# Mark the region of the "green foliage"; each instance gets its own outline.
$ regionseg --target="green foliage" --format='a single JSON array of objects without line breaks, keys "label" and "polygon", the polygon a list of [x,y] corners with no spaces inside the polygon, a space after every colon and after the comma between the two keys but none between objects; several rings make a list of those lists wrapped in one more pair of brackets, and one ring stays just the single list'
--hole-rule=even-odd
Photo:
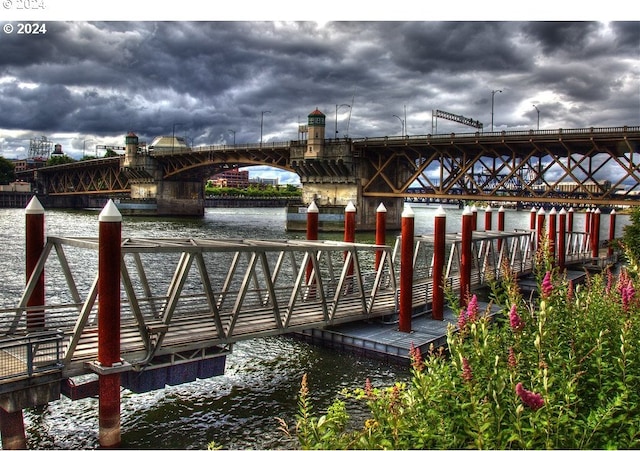
[{"label": "green foliage", "polygon": [[[448,333],[448,353],[433,349],[423,358],[417,348],[411,351],[412,375],[410,383],[375,389],[367,380],[364,389],[343,392],[321,417],[314,416],[305,377],[299,396],[296,436],[302,449],[487,449],[600,449],[640,447],[640,340],[640,280],[637,274],[624,267],[616,277],[610,271],[589,277],[584,285],[575,287],[545,261],[542,254],[538,278],[539,298],[534,301],[523,298],[513,277],[507,277],[493,288],[492,300],[502,308],[502,315],[492,319],[488,312],[475,312],[473,297],[467,308],[459,311],[458,332],[451,326]],[[347,416],[350,402],[366,407],[369,418],[358,424]]]},{"label": "green foliage", "polygon": [[630,253],[633,261],[640,262],[640,207],[636,207],[630,210],[630,223],[624,227],[622,241],[628,253]]},{"label": "green foliage", "polygon": [[205,195],[214,196],[241,197],[262,197],[266,198],[279,197],[301,197],[301,190],[292,185],[287,185],[284,187],[278,187],[270,185],[253,185],[246,188],[219,187],[214,187],[211,181],[208,181],[205,187]]},{"label": "green foliage", "polygon": [[76,162],[76,160],[66,155],[62,155],[58,156],[51,156],[46,162],[45,166],[52,166]]},{"label": "green foliage", "polygon": [[13,163],[0,155],[0,184],[7,184],[15,180],[15,168]]}]

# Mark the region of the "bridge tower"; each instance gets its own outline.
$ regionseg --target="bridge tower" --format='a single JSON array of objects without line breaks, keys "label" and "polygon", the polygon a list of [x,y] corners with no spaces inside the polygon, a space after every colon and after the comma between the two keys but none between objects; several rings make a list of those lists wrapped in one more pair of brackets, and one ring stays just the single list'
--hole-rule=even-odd
[{"label": "bridge tower", "polygon": [[[344,227],[344,210],[350,201],[356,206],[356,229],[361,231],[368,230],[375,230],[378,206],[383,202],[387,211],[387,227],[392,230],[400,230],[403,198],[393,198],[363,197],[363,188],[374,175],[370,173],[370,166],[364,163],[363,156],[355,154],[352,139],[346,138],[325,139],[326,116],[317,108],[309,114],[307,123],[308,137],[306,141],[291,142],[291,166],[299,176],[302,184],[302,206],[289,206],[287,212],[287,230],[301,231],[306,229],[306,208],[313,200],[319,209],[319,228],[323,231],[342,231]],[[401,167],[395,171],[403,171]]]}]

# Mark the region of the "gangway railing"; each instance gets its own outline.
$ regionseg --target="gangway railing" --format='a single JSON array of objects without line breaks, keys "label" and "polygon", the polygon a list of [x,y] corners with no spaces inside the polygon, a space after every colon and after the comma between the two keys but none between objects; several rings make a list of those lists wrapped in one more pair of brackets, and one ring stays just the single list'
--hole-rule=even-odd
[{"label": "gangway railing", "polygon": [[[121,247],[121,357],[137,369],[152,363],[155,358],[166,357],[177,361],[212,352],[228,353],[234,342],[391,314],[397,310],[396,277],[389,246],[328,241],[274,240],[269,241],[248,239],[226,240],[186,238],[125,238]],[[0,334],[5,338],[27,336],[29,320],[41,324],[41,332],[56,330],[62,334],[60,359],[66,378],[88,372],[87,363],[97,359],[98,286],[97,263],[98,239],[49,236],[17,308],[0,310]],[[27,307],[27,302],[46,267],[46,306]],[[381,265],[375,267],[376,253],[381,253]]]},{"label": "gangway railing", "polygon": [[29,377],[35,374],[55,370],[60,370],[62,366],[62,350],[63,334],[59,331],[30,332],[24,336],[0,339],[0,380],[13,379],[23,377]]}]

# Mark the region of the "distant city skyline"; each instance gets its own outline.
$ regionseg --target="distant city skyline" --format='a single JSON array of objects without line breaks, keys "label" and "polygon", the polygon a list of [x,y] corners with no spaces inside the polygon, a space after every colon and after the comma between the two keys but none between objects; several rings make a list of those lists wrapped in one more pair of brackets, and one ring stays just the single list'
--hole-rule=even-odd
[{"label": "distant city skyline", "polygon": [[[438,109],[484,123],[484,131],[545,129],[640,125],[640,22],[513,22],[446,21],[404,22],[345,21],[331,22],[92,22],[47,22],[47,34],[38,36],[0,34],[0,147],[5,158],[26,157],[30,139],[45,135],[74,159],[91,152],[97,146],[123,146],[126,133],[133,130],[143,141],[151,142],[157,136],[181,136],[192,146],[297,140],[299,126],[316,107],[327,116],[326,137],[353,137],[435,133],[432,111]],[[296,183],[297,175],[265,167],[249,169],[254,177],[279,178],[284,183]],[[439,118],[436,132],[475,132],[474,128]]]}]

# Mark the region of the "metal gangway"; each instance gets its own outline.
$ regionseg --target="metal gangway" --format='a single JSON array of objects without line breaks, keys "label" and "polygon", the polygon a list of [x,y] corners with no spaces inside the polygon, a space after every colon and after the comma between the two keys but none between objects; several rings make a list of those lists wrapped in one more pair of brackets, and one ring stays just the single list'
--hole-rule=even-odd
[{"label": "metal gangway", "polygon": [[[132,370],[140,371],[158,364],[169,365],[229,354],[234,342],[382,317],[392,321],[399,308],[399,257],[401,236],[392,246],[332,241],[181,238],[123,238],[121,245],[121,358]],[[0,309],[0,382],[55,371],[65,378],[91,373],[98,349],[98,238],[49,236],[36,266],[16,307]],[[531,230],[473,231],[472,236],[471,291],[505,277],[506,271],[517,277],[532,273],[535,262],[535,232]],[[414,236],[412,307],[415,314],[430,312],[433,289],[433,235]],[[462,238],[460,233],[447,233],[447,254],[443,285],[458,295]],[[567,252],[573,262],[590,261],[589,236],[582,233],[568,233]],[[45,306],[28,307],[27,303],[41,275],[46,272],[47,301]]]}]

